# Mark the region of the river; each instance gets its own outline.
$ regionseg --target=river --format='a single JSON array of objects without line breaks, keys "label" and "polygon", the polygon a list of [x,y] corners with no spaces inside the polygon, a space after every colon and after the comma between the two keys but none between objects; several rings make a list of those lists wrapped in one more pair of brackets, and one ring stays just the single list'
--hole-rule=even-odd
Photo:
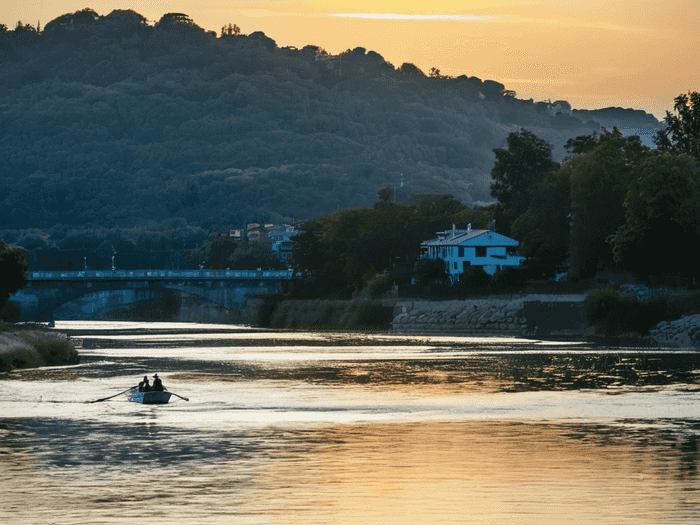
[{"label": "river", "polygon": [[[500,338],[418,337],[331,332],[273,331],[218,325],[62,321],[55,325],[79,342],[81,365],[15,371],[0,379],[0,522],[16,524],[134,523],[181,524],[213,523],[446,524],[659,524],[700,523],[700,352],[596,347],[586,343],[564,343]],[[118,393],[157,372],[169,390],[189,400],[173,397],[168,405],[152,406],[130,403],[123,394],[102,402],[91,402]]]}]

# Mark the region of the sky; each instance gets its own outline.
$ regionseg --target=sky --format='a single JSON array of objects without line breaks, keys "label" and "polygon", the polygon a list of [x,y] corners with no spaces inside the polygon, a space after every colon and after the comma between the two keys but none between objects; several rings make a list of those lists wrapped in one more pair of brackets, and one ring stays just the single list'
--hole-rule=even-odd
[{"label": "sky", "polygon": [[613,106],[646,110],[661,119],[673,106],[675,96],[700,89],[700,0],[541,0],[533,3],[522,0],[434,0],[430,2],[366,0],[206,0],[198,4],[182,0],[91,0],[4,0],[0,9],[0,22],[13,29],[17,21],[44,25],[60,15],[89,6],[103,16],[115,9],[132,9],[154,22],[167,12],[186,12],[200,27],[218,32],[227,23],[237,24],[245,35],[260,30],[281,46],[317,45],[334,54],[358,47],[377,52],[397,67],[407,61],[427,72],[434,66],[444,75],[463,75],[498,81],[517,93],[517,98],[538,100],[568,100],[576,109],[594,109]]}]

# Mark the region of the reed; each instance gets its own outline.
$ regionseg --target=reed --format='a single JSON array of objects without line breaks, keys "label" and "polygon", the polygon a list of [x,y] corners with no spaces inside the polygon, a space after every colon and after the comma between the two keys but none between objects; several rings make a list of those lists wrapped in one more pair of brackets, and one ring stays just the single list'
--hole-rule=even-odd
[{"label": "reed", "polygon": [[14,369],[25,368],[35,368],[43,366],[56,366],[76,364],[80,363],[80,356],[71,342],[65,335],[44,330],[33,327],[29,329],[23,326],[17,326],[13,331],[5,326],[1,326],[0,331],[0,372],[8,372]]}]

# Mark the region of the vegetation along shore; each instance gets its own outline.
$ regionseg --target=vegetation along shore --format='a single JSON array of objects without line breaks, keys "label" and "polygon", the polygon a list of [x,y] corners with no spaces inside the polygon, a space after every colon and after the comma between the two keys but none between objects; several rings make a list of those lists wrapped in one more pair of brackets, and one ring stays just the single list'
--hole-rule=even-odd
[{"label": "vegetation along shore", "polygon": [[44,366],[55,366],[75,364],[80,363],[80,357],[69,337],[65,334],[51,331],[39,325],[22,325],[6,323],[0,323],[0,373],[8,372],[16,368],[34,368]]}]

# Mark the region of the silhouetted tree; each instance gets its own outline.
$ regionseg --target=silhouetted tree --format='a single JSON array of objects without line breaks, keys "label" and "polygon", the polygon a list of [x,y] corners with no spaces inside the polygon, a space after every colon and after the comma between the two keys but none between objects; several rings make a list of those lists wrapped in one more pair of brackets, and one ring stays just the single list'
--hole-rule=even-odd
[{"label": "silhouetted tree", "polygon": [[675,98],[674,110],[678,113],[674,115],[667,111],[664,120],[666,124],[666,128],[659,130],[653,140],[660,150],[691,154],[700,164],[700,92],[690,92],[686,94],[682,94]]},{"label": "silhouetted tree", "polygon": [[496,157],[496,161],[491,173],[493,180],[491,187],[490,195],[498,200],[496,215],[497,226],[505,235],[510,234],[511,226],[514,220],[526,211],[530,205],[532,194],[537,184],[543,181],[547,173],[556,168],[557,164],[552,161],[551,145],[525,129],[517,132],[511,132],[507,138],[507,149],[497,148],[493,150]]},{"label": "silhouetted tree", "polygon": [[418,67],[411,63],[404,63],[400,66],[399,71],[407,75],[424,77],[425,75],[422,70],[418,68]]},{"label": "silhouetted tree", "polygon": [[240,35],[241,31],[240,29],[237,25],[229,23],[227,26],[223,26],[221,30],[221,37],[228,36],[236,36]]},{"label": "silhouetted tree", "polygon": [[381,202],[389,202],[390,199],[392,194],[392,190],[390,187],[386,187],[381,189],[378,193],[378,197]]},{"label": "silhouetted tree", "polygon": [[613,241],[615,260],[629,269],[645,275],[673,274],[688,277],[698,273],[697,261],[688,254],[700,243],[700,177],[692,155],[655,152],[640,162],[636,177],[629,185],[624,201],[625,221],[616,234]]},{"label": "silhouetted tree", "polygon": [[638,164],[648,152],[649,148],[643,145],[638,136],[625,137],[614,127],[611,133],[607,131],[595,138],[597,145],[592,149],[586,144],[588,152],[572,157],[561,168],[569,175],[571,191],[571,225],[569,271],[570,276],[575,279],[592,277],[599,267],[614,264],[612,246],[608,241],[625,221],[623,202],[629,185],[635,177],[635,171]]},{"label": "silhouetted tree", "polygon": [[25,286],[26,282],[25,278],[28,267],[26,260],[26,252],[24,248],[11,248],[0,238],[0,309],[4,306],[10,296]]}]

